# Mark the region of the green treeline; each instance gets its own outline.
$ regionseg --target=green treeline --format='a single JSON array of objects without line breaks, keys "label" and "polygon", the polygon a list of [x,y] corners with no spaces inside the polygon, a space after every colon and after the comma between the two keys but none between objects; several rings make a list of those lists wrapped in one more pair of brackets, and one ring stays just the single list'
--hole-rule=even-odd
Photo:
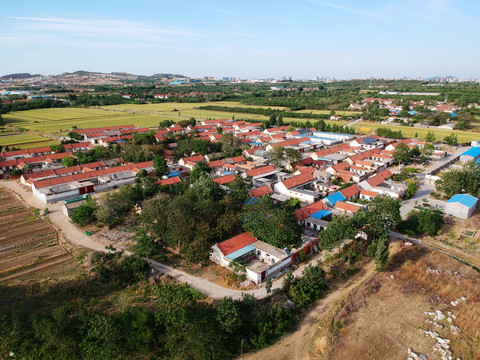
[{"label": "green treeline", "polygon": [[[302,310],[312,305],[326,291],[325,272],[319,267],[307,266],[301,278],[289,275],[283,288],[274,291],[272,298],[260,301],[252,296],[244,296],[240,301],[226,298],[212,302],[206,302],[203,295],[185,284],[178,285],[165,282],[159,285],[148,285],[144,282],[131,283],[125,292],[137,294],[137,305],[123,306],[118,300],[122,294],[115,295],[112,300],[83,297],[82,291],[101,291],[99,285],[105,282],[109,292],[123,288],[126,281],[145,270],[144,262],[115,254],[103,255],[97,254],[95,261],[97,277],[82,284],[79,290],[74,282],[61,294],[67,302],[60,304],[52,303],[52,293],[15,303],[6,311],[0,312],[0,353],[4,358],[12,351],[16,358],[41,359],[119,359],[124,358],[165,359],[230,359],[248,351],[260,349],[272,344],[287,332],[293,329]],[[31,303],[36,303],[37,310],[32,311]],[[289,303],[288,299],[294,300],[295,304]],[[124,276],[121,280],[114,276]]]},{"label": "green treeline", "polygon": [[329,119],[331,115],[327,114],[321,114],[305,113],[293,112],[275,109],[254,108],[242,107],[229,107],[221,106],[210,105],[197,108],[203,110],[217,111],[237,113],[255,114],[260,115],[270,116],[273,114],[279,116],[287,117],[291,118],[308,119]]}]

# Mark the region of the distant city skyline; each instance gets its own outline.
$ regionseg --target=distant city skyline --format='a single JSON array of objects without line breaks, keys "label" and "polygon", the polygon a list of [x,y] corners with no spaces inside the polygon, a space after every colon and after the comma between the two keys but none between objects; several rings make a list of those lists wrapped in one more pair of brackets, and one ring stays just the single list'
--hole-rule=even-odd
[{"label": "distant city skyline", "polygon": [[350,0],[255,1],[247,0],[239,2],[185,0],[176,2],[147,0],[140,4],[122,0],[86,1],[73,3],[56,0],[45,2],[27,0],[20,2],[5,2],[2,6],[0,26],[0,74],[28,72],[49,75],[80,70],[104,72],[126,72],[134,74],[176,73],[192,77],[280,78],[285,75],[295,78],[334,77],[338,79],[367,78],[409,78],[454,76],[460,78],[480,78],[478,39],[480,26],[475,18],[480,9],[480,3],[475,1],[435,0],[358,1]]}]

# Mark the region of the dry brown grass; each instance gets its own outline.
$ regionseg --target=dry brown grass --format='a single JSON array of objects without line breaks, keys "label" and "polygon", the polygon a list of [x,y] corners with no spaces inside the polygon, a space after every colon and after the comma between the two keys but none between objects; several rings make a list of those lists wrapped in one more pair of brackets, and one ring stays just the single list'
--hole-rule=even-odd
[{"label": "dry brown grass", "polygon": [[[317,341],[325,344],[324,338],[334,340],[327,343],[329,348],[329,356],[312,356],[312,358],[349,359],[406,359],[406,351],[409,347],[429,358],[438,358],[438,354],[433,352],[434,339],[425,337],[419,329],[436,330],[441,336],[451,339],[450,345],[455,357],[460,357],[464,360],[469,359],[480,359],[480,283],[478,273],[445,255],[418,247],[406,247],[393,255],[386,272],[374,275],[355,295],[345,306],[340,307],[330,319],[330,325],[326,332],[319,334]],[[445,313],[450,310],[457,318],[452,322],[462,330],[458,335],[454,335],[447,329],[442,330],[426,322],[425,311],[433,311],[438,309]],[[464,296],[468,299],[455,307],[449,302]],[[439,273],[430,272],[426,269],[439,270]],[[393,247],[401,247],[400,243],[395,243]],[[449,325],[446,319],[440,323]]]}]

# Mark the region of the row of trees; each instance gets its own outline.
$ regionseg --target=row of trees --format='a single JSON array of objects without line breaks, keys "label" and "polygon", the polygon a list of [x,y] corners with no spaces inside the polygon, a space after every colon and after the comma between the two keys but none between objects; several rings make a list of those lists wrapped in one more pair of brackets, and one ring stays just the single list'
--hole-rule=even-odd
[{"label": "row of trees", "polygon": [[470,162],[463,165],[462,169],[452,169],[441,174],[440,179],[436,181],[435,185],[437,191],[443,192],[448,197],[458,194],[467,193],[476,197],[480,195],[480,164],[474,162]]},{"label": "row of trees", "polygon": [[363,244],[367,246],[367,254],[376,260],[378,268],[382,268],[387,263],[389,254],[388,245],[389,241],[388,236],[388,231],[392,229],[401,221],[400,210],[400,202],[386,195],[380,195],[373,199],[368,204],[368,210],[363,208],[356,212],[353,217],[345,216],[335,216],[329,224],[326,230],[322,231],[319,235],[320,245],[322,249],[331,249],[338,246],[341,241],[345,239],[355,239],[358,233],[366,235],[366,240],[360,240]]}]

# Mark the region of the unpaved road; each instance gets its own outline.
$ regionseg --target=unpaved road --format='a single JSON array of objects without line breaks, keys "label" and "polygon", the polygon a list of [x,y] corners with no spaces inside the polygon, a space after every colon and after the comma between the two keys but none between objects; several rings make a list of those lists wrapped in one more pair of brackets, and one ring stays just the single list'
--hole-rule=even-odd
[{"label": "unpaved road", "polygon": [[293,333],[282,340],[271,346],[255,353],[245,355],[239,358],[243,360],[307,360],[311,358],[310,349],[311,339],[318,328],[318,323],[329,311],[336,301],[346,297],[351,293],[366,283],[375,271],[375,262],[371,262],[345,283],[332,290],[312,308],[301,322],[297,330]]},{"label": "unpaved road", "polygon": [[[62,210],[63,202],[56,203],[47,205],[34,197],[31,191],[26,190],[20,185],[19,181],[0,181],[0,186],[3,186],[11,190],[30,206],[42,209],[48,206],[49,212],[49,217],[56,227],[61,230],[62,234],[69,242],[82,247],[96,251],[107,252],[105,245],[88,236],[78,228],[64,215]],[[243,294],[249,294],[261,299],[268,296],[265,286],[255,289],[242,291],[225,288],[208,280],[194,276],[185,272],[160,263],[152,260],[148,260],[152,268],[169,275],[181,282],[186,283],[203,293],[212,298],[221,299],[225,297],[230,297],[234,299],[241,299]],[[324,254],[317,254],[307,263],[297,268],[293,273],[296,276],[301,276],[304,268],[309,264],[315,264],[323,259]],[[282,287],[283,282],[283,278],[273,282],[272,290]],[[125,255],[132,255],[128,251],[124,251]]]}]

